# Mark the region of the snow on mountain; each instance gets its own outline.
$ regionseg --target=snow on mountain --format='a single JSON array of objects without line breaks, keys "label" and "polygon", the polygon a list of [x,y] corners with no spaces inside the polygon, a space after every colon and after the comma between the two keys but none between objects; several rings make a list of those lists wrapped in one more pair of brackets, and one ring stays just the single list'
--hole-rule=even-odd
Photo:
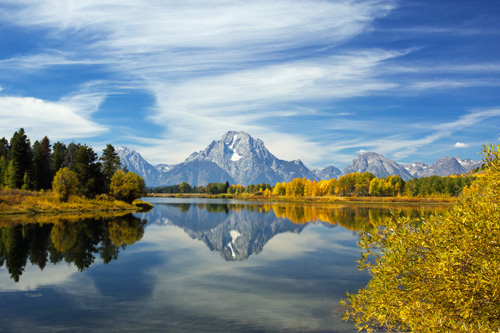
[{"label": "snow on mountain", "polygon": [[419,174],[420,177],[426,177],[434,175],[443,176],[453,175],[460,174],[464,174],[468,172],[466,168],[459,162],[457,158],[451,157],[446,156],[439,159],[432,164],[427,167],[424,171]]},{"label": "snow on mountain", "polygon": [[204,160],[213,162],[225,171],[239,184],[243,185],[263,183],[267,183],[274,184],[278,182],[290,181],[294,178],[305,178],[313,180],[318,178],[300,161],[284,161],[277,158],[267,150],[262,140],[258,139],[253,139],[249,134],[242,132],[229,131],[222,136],[221,140],[212,142],[205,150],[192,154],[185,162],[191,162],[197,160]]},{"label": "snow on mountain", "polygon": [[428,166],[422,162],[416,161],[416,162],[408,164],[399,164],[402,166],[414,177],[419,177],[419,176]]},{"label": "snow on mountain", "polygon": [[337,178],[341,176],[343,172],[334,166],[329,166],[321,170],[315,169],[317,170],[313,170],[313,173],[320,179],[325,180],[329,180],[333,178]]},{"label": "snow on mountain", "polygon": [[139,153],[135,151],[122,146],[117,149],[116,151],[120,159],[122,166],[125,166],[131,172],[133,172],[139,175],[144,179],[146,186],[154,186],[158,183],[158,179],[161,174],[161,172],[146,161]]},{"label": "snow on mountain", "polygon": [[372,152],[363,152],[357,158],[353,160],[352,164],[343,170],[343,175],[350,173],[359,172],[357,173],[369,172],[373,174],[378,178],[384,178],[390,175],[398,175],[405,180],[409,180],[414,177],[401,165],[392,160],[385,158],[383,155]]},{"label": "snow on mountain", "polygon": [[311,171],[300,160],[286,161],[277,158],[267,150],[262,140],[252,138],[249,134],[242,132],[229,131],[222,136],[221,140],[213,141],[203,150],[192,154],[182,163],[176,165],[160,164],[155,167],[150,164],[136,151],[123,147],[116,149],[123,166],[143,177],[147,186],[152,187],[179,184],[185,181],[192,185],[206,185],[212,182],[226,182],[244,185],[266,183],[273,185],[279,182],[289,182],[295,178],[305,178],[311,180],[315,180],[336,178],[349,173],[357,172],[362,173],[366,171],[373,173],[376,177],[381,178],[396,174],[405,180],[434,175],[442,176],[467,173],[482,165],[482,161],[475,161],[468,159],[461,160],[455,157],[444,157],[429,165],[419,162],[407,164],[400,164],[379,154],[371,152],[365,152],[361,154],[348,166],[342,172],[332,165],[322,170]]}]

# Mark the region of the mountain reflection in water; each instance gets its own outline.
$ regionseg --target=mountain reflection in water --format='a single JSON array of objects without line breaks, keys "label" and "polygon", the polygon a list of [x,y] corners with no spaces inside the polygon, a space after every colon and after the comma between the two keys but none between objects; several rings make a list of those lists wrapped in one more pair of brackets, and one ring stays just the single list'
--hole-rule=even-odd
[{"label": "mountain reflection in water", "polygon": [[51,223],[28,223],[0,228],[0,268],[5,265],[12,279],[18,282],[28,262],[43,270],[48,262],[54,264],[62,262],[73,263],[81,271],[90,267],[98,254],[105,264],[117,259],[120,250],[140,240],[144,233],[145,221],[131,214],[127,214],[119,217],[91,218],[73,220],[61,219],[56,219]]},{"label": "mountain reflection in water", "polygon": [[449,208],[440,206],[427,207],[424,214],[415,206],[400,206],[388,207],[345,205],[335,205],[280,203],[266,203],[262,204],[248,203],[183,203],[168,203],[156,204],[155,209],[143,216],[150,222],[162,225],[174,225],[180,227],[192,238],[202,241],[212,251],[217,251],[226,261],[239,261],[247,259],[252,254],[259,254],[267,242],[276,235],[287,232],[301,233],[308,223],[319,223],[330,229],[338,225],[354,232],[370,229],[382,224],[394,214],[415,218],[425,215],[444,213]]}]

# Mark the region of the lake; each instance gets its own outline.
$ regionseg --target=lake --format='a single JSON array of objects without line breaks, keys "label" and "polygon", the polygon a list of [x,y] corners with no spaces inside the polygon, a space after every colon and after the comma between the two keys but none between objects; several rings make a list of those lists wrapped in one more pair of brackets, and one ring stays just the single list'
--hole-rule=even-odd
[{"label": "lake", "polygon": [[[356,264],[361,252],[357,245],[359,231],[373,227],[391,215],[390,206],[249,203],[230,200],[147,198],[156,207],[147,213],[75,221],[56,218],[53,222],[16,224],[3,223],[0,229],[0,332],[24,331],[142,331],[213,332],[230,331],[265,332],[269,331],[354,332],[353,324],[342,322],[339,301],[347,291],[354,292],[368,282],[367,274],[358,270]],[[423,212],[417,207],[399,207],[398,214],[417,216]],[[448,207],[426,207],[424,214],[439,214],[446,211]]]}]

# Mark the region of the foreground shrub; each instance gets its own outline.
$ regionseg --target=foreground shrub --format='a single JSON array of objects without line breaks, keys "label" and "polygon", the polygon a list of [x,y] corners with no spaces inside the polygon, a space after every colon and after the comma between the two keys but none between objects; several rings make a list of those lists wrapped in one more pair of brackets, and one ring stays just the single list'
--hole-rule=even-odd
[{"label": "foreground shrub", "polygon": [[500,327],[500,146],[484,148],[485,161],[488,165],[485,177],[478,178],[470,187],[465,189],[453,209],[445,217],[437,216],[415,220],[395,216],[380,231],[363,233],[359,245],[365,250],[360,261],[360,268],[368,270],[372,278],[366,287],[348,296],[347,309],[344,318],[354,320],[358,328],[370,331],[380,328],[390,330],[420,332],[497,332]]}]

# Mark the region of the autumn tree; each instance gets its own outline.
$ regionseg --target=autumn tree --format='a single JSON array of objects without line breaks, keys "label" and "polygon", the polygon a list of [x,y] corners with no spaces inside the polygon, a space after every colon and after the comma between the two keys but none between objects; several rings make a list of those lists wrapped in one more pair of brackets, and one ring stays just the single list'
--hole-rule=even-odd
[{"label": "autumn tree", "polygon": [[356,327],[370,331],[381,327],[388,330],[428,332],[497,332],[500,327],[500,230],[499,222],[500,211],[500,146],[484,146],[483,151],[487,168],[485,176],[479,178],[469,187],[465,189],[455,205],[447,215],[413,219],[395,216],[382,228],[363,233],[360,242],[364,252],[360,261],[360,268],[368,270],[371,278],[367,286],[348,296],[348,301],[345,319],[355,320]]},{"label": "autumn tree", "polygon": [[110,194],[116,198],[117,200],[121,200],[130,203],[135,200],[145,195],[145,185],[144,181],[142,177],[132,172],[126,173],[122,170],[117,170],[111,179],[110,190]]},{"label": "autumn tree", "polygon": [[78,185],[78,180],[76,174],[67,168],[61,168],[56,174],[53,180],[52,185],[52,190],[58,197],[61,202],[67,202],[70,196],[71,195],[76,194]]}]

